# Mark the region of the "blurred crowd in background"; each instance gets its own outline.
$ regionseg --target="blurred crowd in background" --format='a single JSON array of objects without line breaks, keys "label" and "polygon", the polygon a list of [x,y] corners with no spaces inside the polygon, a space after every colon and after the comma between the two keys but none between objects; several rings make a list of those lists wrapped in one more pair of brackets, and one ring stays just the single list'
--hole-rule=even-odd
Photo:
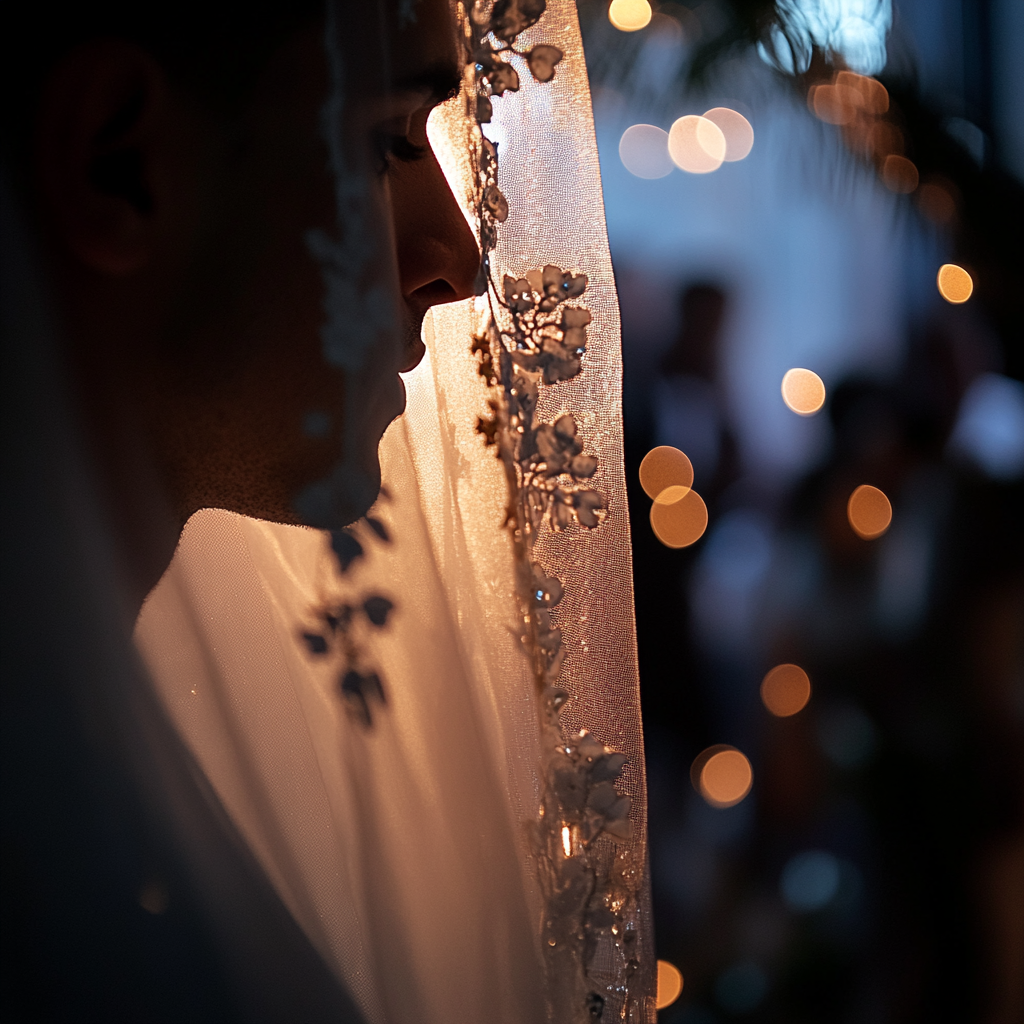
[{"label": "blurred crowd in background", "polygon": [[[626,425],[639,649],[650,781],[652,869],[664,1022],[1024,1022],[1024,251],[1024,5],[1017,0],[712,0],[697,4],[580,0],[610,233],[623,317]],[[685,452],[707,518],[681,546],[660,542],[638,471],[648,451],[664,447]],[[782,396],[782,378],[797,367],[825,386],[819,411]],[[859,525],[852,497],[864,484],[885,508],[879,527]],[[722,752],[740,766],[737,790],[721,793],[706,772]],[[711,120],[698,165],[687,170],[686,138],[699,139]],[[939,281],[944,264],[964,269],[965,289]],[[731,129],[741,122],[753,129],[751,147]]]}]

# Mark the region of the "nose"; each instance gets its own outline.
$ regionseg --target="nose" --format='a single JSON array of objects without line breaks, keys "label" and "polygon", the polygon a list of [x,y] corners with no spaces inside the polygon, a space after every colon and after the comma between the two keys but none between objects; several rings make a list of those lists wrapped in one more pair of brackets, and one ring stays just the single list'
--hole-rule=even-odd
[{"label": "nose", "polygon": [[431,306],[456,301],[472,296],[480,259],[478,246],[433,152],[429,151],[420,159],[394,166],[389,176],[401,292],[417,323]]}]

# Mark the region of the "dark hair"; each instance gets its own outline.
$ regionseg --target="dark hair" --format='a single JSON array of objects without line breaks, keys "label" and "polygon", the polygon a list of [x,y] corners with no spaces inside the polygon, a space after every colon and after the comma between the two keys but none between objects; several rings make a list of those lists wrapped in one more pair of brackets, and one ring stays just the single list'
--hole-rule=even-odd
[{"label": "dark hair", "polygon": [[48,3],[37,0],[6,0],[0,23],[0,126],[3,161],[16,178],[21,177],[30,143],[35,112],[45,79],[57,62],[78,44],[105,37],[124,39],[140,44],[157,58],[173,79],[209,101],[227,109],[243,101],[262,66],[292,32],[324,10],[323,0],[172,0],[54,0]]}]

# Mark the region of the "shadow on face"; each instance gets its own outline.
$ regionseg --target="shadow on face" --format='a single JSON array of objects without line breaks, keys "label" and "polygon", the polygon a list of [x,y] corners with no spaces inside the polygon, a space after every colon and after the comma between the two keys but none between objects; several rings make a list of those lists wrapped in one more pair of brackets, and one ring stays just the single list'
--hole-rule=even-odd
[{"label": "shadow on face", "polygon": [[[460,79],[454,25],[445,0],[419,0],[414,24],[381,30],[375,17],[342,26],[325,47],[324,18],[311,12],[264,48],[243,89],[226,98],[215,73],[192,74],[137,32],[83,33],[47,70],[33,128],[31,189],[65,323],[75,389],[101,468],[108,501],[122,520],[146,519],[144,493],[160,493],[179,527],[196,509],[216,507],[284,523],[303,522],[295,497],[345,465],[364,481],[340,516],[361,516],[380,484],[376,449],[385,427],[405,406],[399,373],[413,368],[424,353],[418,329],[429,306],[468,297],[478,264],[478,249],[429,146],[425,124],[432,108],[457,90]],[[364,260],[347,284],[355,296],[373,291],[394,297],[396,316],[377,326],[358,361],[325,357],[325,324],[341,334],[365,332],[358,302],[341,306],[323,265],[309,249],[310,231],[344,242],[348,223],[337,202],[337,152],[366,191]],[[343,115],[332,120],[323,115],[333,87],[330,59],[339,57],[360,73],[342,87]],[[225,66],[238,61],[238,53],[224,53]]]}]

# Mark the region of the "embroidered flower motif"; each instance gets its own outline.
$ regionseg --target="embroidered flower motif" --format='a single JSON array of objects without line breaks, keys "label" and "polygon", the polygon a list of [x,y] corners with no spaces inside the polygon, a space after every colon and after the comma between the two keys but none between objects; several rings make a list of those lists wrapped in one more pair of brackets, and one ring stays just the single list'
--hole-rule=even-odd
[{"label": "embroidered flower motif", "polygon": [[[625,756],[608,747],[584,730],[566,744],[558,746],[548,762],[544,818],[563,821],[571,825],[576,839],[584,848],[589,847],[603,832],[626,841],[631,834],[628,816],[631,808],[630,798],[617,792],[614,784],[626,762]],[[613,913],[611,923],[618,919]]]},{"label": "embroidered flower motif", "polygon": [[527,61],[531,71],[536,79],[541,82],[548,82],[554,77],[556,65],[561,61],[564,55],[559,48],[549,45],[537,45],[527,55]]},{"label": "embroidered flower motif", "polygon": [[[543,82],[550,81],[563,54],[556,46],[540,45],[527,52],[516,49],[515,42],[519,34],[539,21],[546,8],[546,0],[497,0],[489,12],[485,2],[477,0],[464,23],[463,47],[466,63],[472,66],[477,86],[471,109],[479,125],[491,123],[494,111],[491,98],[520,90],[519,73],[502,55],[513,54],[523,57],[535,78]],[[475,294],[485,294],[489,280],[489,256],[497,240],[497,225],[503,223],[508,215],[508,205],[497,186],[497,153],[495,145],[481,135],[475,155],[477,168],[477,209],[482,257],[481,273],[476,283]]]},{"label": "embroidered flower motif", "polygon": [[502,61],[495,61],[495,66],[486,77],[492,95],[502,95],[506,92],[518,91],[520,86],[518,73],[509,63]]},{"label": "embroidered flower motif", "polygon": [[[539,21],[546,9],[546,0],[497,0],[491,14],[489,28],[497,38],[511,45],[519,34]],[[474,9],[475,13],[482,5],[478,5]]]},{"label": "embroidered flower motif", "polygon": [[[568,737],[559,717],[571,694],[558,682],[568,653],[557,613],[565,585],[541,566],[532,553],[539,530],[598,529],[607,512],[606,499],[591,482],[599,473],[598,459],[589,451],[573,414],[565,412],[546,423],[535,420],[541,387],[569,382],[583,370],[592,315],[581,303],[589,283],[586,275],[549,264],[517,277],[506,274],[499,285],[491,275],[491,255],[510,207],[498,183],[498,148],[480,133],[475,144],[475,196],[482,255],[474,292],[488,297],[492,315],[471,340],[480,375],[490,389],[487,414],[478,418],[477,430],[502,463],[510,492],[505,522],[512,539],[523,618],[522,648],[531,661],[542,715],[543,783],[540,816],[534,824],[534,845],[545,904],[544,947],[549,955],[554,1019],[577,1022],[611,1016],[625,1020],[643,997],[632,992],[629,981],[638,965],[634,946],[639,878],[626,852],[610,853],[609,841],[629,841],[631,800],[615,788],[627,758],[584,731]],[[466,61],[473,66],[476,88],[471,104],[479,124],[489,123],[495,111],[492,99],[520,89],[520,75],[502,55],[518,53],[537,82],[550,82],[564,54],[555,46],[540,43],[527,52],[515,48],[516,36],[542,18],[546,0],[497,0],[488,14],[484,0],[477,0],[464,23]],[[604,963],[600,982],[589,976],[598,930],[618,949],[617,967]],[[564,950],[580,973],[565,972]]]},{"label": "embroidered flower motif", "polygon": [[502,223],[507,219],[509,208],[507,201],[497,186],[491,185],[484,191],[483,201],[486,208],[493,218],[498,224]]},{"label": "embroidered flower motif", "polygon": [[503,279],[501,303],[511,316],[511,324],[506,330],[493,329],[474,339],[473,349],[480,357],[479,371],[492,385],[511,376],[503,401],[492,405],[492,416],[479,420],[478,427],[489,445],[507,443],[509,460],[517,465],[521,504],[526,520],[535,531],[546,515],[553,531],[560,532],[575,523],[593,529],[602,521],[605,503],[600,493],[581,484],[597,473],[598,459],[584,452],[574,417],[566,412],[552,423],[534,423],[539,386],[569,380],[580,372],[587,342],[586,330],[592,315],[584,308],[564,305],[568,300],[580,297],[587,287],[586,275],[566,272],[552,263],[516,279],[508,275]]},{"label": "embroidered flower motif", "polygon": [[561,581],[554,577],[547,576],[539,565],[533,564],[533,597],[539,607],[550,608],[558,604],[565,592]]},{"label": "embroidered flower motif", "polygon": [[331,532],[330,537],[331,547],[337,559],[340,570],[343,574],[348,571],[353,562],[364,555],[363,547],[349,529],[340,529]]},{"label": "embroidered flower motif", "polygon": [[[395,605],[389,598],[379,594],[371,594],[357,601],[338,599],[325,601],[311,612],[315,622],[300,629],[299,635],[309,656],[315,659],[333,660],[338,666],[338,694],[351,718],[366,730],[372,727],[374,709],[384,707],[387,703],[383,684],[377,671],[365,666],[367,659],[363,643],[369,633],[385,628]],[[345,576],[355,563],[366,556],[364,544],[356,536],[356,526],[330,532],[330,544],[340,575]],[[390,536],[385,524],[375,517],[366,516],[362,521],[376,541],[389,544]]]},{"label": "embroidered flower motif", "polygon": [[314,656],[318,656],[326,654],[328,650],[328,646],[326,638],[323,635],[306,632],[302,632],[302,638],[306,643],[310,654]]},{"label": "embroidered flower motif", "polygon": [[386,705],[386,699],[380,678],[376,672],[362,674],[354,670],[348,670],[343,675],[339,684],[341,694],[351,715],[367,730],[373,725],[371,705]]},{"label": "embroidered flower motif", "polygon": [[379,595],[375,595],[368,598],[363,602],[362,609],[373,626],[382,627],[386,624],[388,616],[394,606],[390,600]]},{"label": "embroidered flower motif", "polygon": [[598,513],[604,510],[604,499],[599,493],[593,490],[584,490],[573,493],[573,505],[575,509],[577,518],[582,525],[589,528],[595,528],[601,520]]}]

